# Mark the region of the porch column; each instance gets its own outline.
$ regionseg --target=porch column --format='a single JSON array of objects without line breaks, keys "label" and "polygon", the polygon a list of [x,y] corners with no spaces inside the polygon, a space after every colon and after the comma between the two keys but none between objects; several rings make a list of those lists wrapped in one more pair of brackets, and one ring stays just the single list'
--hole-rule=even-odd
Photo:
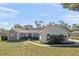
[{"label": "porch column", "polygon": [[17,33],[17,40],[19,40],[20,36],[19,37],[19,33]]},{"label": "porch column", "polygon": [[8,40],[10,40],[10,36],[9,32],[7,36]]}]

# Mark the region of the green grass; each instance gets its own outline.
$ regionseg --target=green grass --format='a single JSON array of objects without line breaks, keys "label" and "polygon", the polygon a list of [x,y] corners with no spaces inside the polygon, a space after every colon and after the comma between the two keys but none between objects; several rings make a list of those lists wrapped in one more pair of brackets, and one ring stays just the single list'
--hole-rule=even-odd
[{"label": "green grass", "polygon": [[69,56],[73,55],[71,56],[79,55],[79,48],[77,47],[78,48],[74,47],[42,47],[31,44],[26,42],[26,44],[24,44],[21,42],[10,42],[0,41],[0,55],[3,56]]}]

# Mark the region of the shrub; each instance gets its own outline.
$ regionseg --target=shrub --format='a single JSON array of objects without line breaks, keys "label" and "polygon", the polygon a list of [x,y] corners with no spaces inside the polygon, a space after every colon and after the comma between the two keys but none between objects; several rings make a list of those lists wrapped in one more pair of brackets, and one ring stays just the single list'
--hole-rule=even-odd
[{"label": "shrub", "polygon": [[1,40],[4,41],[8,40],[7,39],[7,36],[1,36]]},{"label": "shrub", "polygon": [[25,36],[24,37],[20,37],[20,40],[27,40],[29,38]]},{"label": "shrub", "polygon": [[36,36],[31,38],[33,40],[38,40],[40,38]]}]

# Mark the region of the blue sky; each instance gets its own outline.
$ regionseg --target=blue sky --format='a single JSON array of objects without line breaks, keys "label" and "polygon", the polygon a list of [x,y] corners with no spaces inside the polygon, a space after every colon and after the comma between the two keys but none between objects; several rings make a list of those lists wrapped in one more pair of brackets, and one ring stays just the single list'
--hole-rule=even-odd
[{"label": "blue sky", "polygon": [[7,29],[12,27],[15,25],[13,24],[18,24],[25,25],[29,24],[32,25],[30,24],[34,25],[34,21],[37,20],[41,20],[45,23],[44,24],[51,22],[55,22],[56,23],[60,20],[62,20],[66,22],[71,25],[72,24],[77,23],[78,24],[79,23],[78,19],[79,21],[79,12],[73,11],[67,9],[63,9],[61,5],[62,4],[56,4],[58,3],[54,4],[56,3],[49,4],[51,3],[48,4],[44,3],[25,3],[27,4],[23,3],[16,3],[10,4],[12,3],[7,4],[9,3],[4,4],[0,3],[0,27],[3,27]]}]

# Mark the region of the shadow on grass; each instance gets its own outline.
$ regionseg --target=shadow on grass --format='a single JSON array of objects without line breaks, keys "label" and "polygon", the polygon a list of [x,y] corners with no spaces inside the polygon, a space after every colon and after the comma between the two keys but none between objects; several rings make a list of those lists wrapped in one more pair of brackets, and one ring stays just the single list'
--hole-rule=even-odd
[{"label": "shadow on grass", "polygon": [[38,41],[36,40],[27,39],[24,39],[20,40],[0,40],[0,42],[4,42],[11,43],[16,43],[28,41]]},{"label": "shadow on grass", "polygon": [[48,45],[51,47],[57,47],[68,48],[66,47],[71,48],[79,48],[79,44],[55,44],[53,45]]},{"label": "shadow on grass", "polygon": [[10,41],[7,40],[6,42],[14,43],[17,42],[15,43],[27,41],[28,40],[8,40]]},{"label": "shadow on grass", "polygon": [[47,45],[49,45],[51,47],[57,47],[68,48],[66,47],[71,48],[79,48],[79,42],[74,42],[72,43],[47,43]]},{"label": "shadow on grass", "polygon": [[30,41],[39,41],[37,40],[32,40],[26,39],[28,40],[24,39],[21,39],[23,40],[6,40],[6,42],[19,42]]}]

